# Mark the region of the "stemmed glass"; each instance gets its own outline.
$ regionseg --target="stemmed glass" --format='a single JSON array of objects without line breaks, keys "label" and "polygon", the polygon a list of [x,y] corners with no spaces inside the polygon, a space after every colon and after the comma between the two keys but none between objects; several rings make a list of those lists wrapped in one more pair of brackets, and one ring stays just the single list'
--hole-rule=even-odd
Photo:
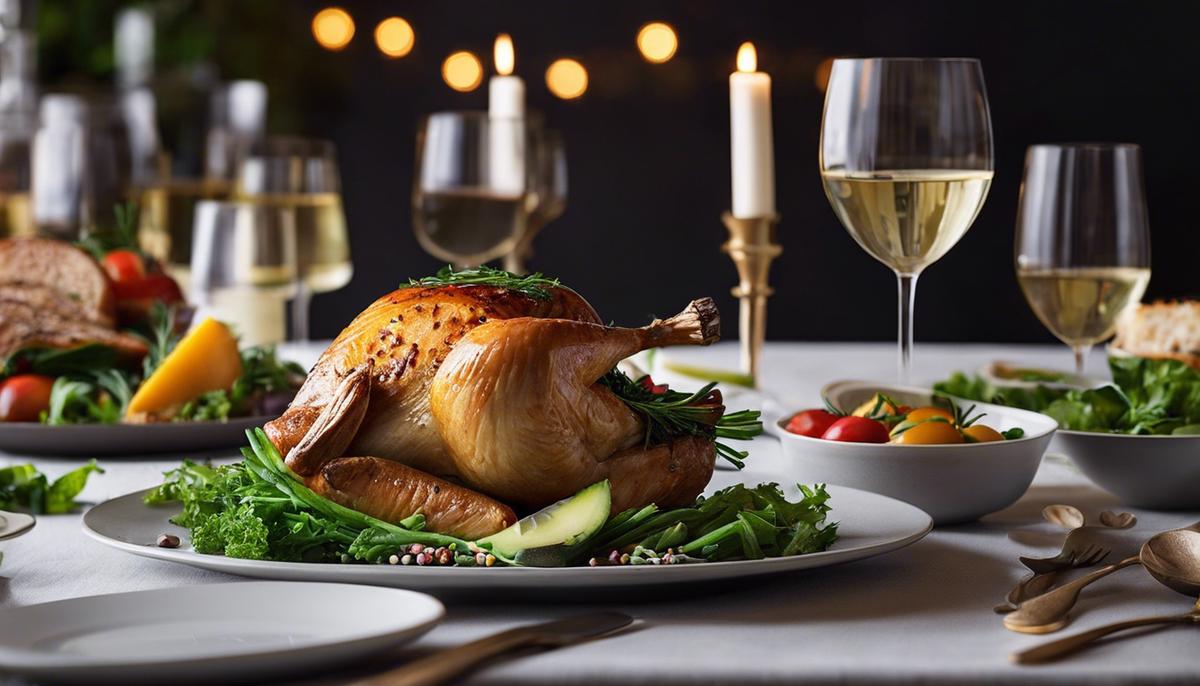
[{"label": "stemmed glass", "polygon": [[981,65],[974,59],[921,59],[873,58],[834,60],[827,91],[821,130],[820,169],[826,194],[842,224],[861,247],[897,274],[899,294],[899,368],[901,381],[908,381],[911,359],[915,286],[919,274],[953,247],[972,224],[986,198],[993,174],[992,131]]},{"label": "stemmed glass", "polygon": [[568,186],[566,151],[561,132],[547,129],[535,129],[530,133],[531,145],[531,165],[529,180],[532,191],[529,196],[529,213],[525,231],[511,252],[504,256],[505,270],[518,274],[527,274],[526,262],[532,254],[532,244],[537,235],[546,225],[560,217],[566,210]]},{"label": "stemmed glass", "polygon": [[526,126],[524,119],[491,119],[486,112],[437,112],[426,118],[417,140],[417,167],[413,196],[414,230],[422,249],[460,269],[482,264],[511,252],[527,229],[528,201]]},{"label": "stemmed glass", "polygon": [[1017,220],[1015,255],[1017,277],[1026,298],[1037,317],[1057,337],[1073,349],[1077,374],[1083,374],[1089,348],[1111,336],[1121,315],[1140,300],[1150,279],[1150,240],[1139,147],[1131,144],[1032,145],[1027,152]]},{"label": "stemmed glass", "polygon": [[290,137],[268,137],[251,144],[244,158],[240,161],[233,198],[293,213],[296,230],[298,288],[292,303],[291,340],[304,341],[309,340],[309,310],[313,294],[332,291],[347,285],[353,273],[346,222],[342,202],[336,151],[333,143],[324,140]]},{"label": "stemmed glass", "polygon": [[201,200],[196,205],[191,249],[190,292],[195,304],[218,318],[231,324],[245,346],[281,343],[285,334],[285,301],[295,295],[298,283],[297,260],[297,214],[289,209],[244,202]]}]

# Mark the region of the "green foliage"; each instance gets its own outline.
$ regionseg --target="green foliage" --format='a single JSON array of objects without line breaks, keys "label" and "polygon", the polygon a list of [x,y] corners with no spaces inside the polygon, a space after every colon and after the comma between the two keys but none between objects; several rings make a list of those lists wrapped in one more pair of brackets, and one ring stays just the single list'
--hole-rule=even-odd
[{"label": "green foliage", "polygon": [[19,373],[32,373],[55,377],[72,374],[86,374],[98,370],[114,368],[117,364],[117,354],[111,347],[93,343],[69,349],[43,348],[26,348],[13,353],[5,362],[0,372],[0,378]]},{"label": "green foliage", "polygon": [[417,543],[468,550],[468,543],[457,538],[423,531],[424,517],[411,517],[398,525],[385,522],[331,502],[307,488],[289,469],[261,429],[246,432],[252,448],[243,449],[243,462],[216,468],[187,461],[180,467],[166,473],[164,483],[144,497],[148,505],[179,501],[184,509],[172,522],[189,529],[192,545],[198,552],[244,558],[292,561],[333,562],[349,559],[379,563],[402,545]]},{"label": "green foliage", "polygon": [[51,392],[49,407],[42,421],[51,425],[86,423],[112,424],[119,422],[132,395],[134,382],[125,372],[114,368],[109,368],[70,376],[61,376],[55,379]]},{"label": "green foliage", "polygon": [[934,386],[936,392],[1042,412],[1054,418],[1062,428],[1071,430],[1133,434],[1168,434],[1200,422],[1200,372],[1179,361],[1127,357],[1109,359],[1114,384],[1086,390],[1058,390],[1039,386],[1034,389],[996,389],[981,378],[972,378],[960,373]]},{"label": "green foliage", "polygon": [[552,296],[549,289],[561,287],[559,280],[546,278],[540,273],[534,273],[526,276],[522,276],[505,271],[484,266],[475,267],[457,271],[450,265],[439,270],[435,276],[409,280],[405,287],[429,287],[451,285],[484,285],[516,291],[535,300],[550,300]]},{"label": "green foliage", "polygon": [[[646,444],[665,442],[679,436],[693,436],[747,440],[763,432],[759,411],[750,409],[726,414],[718,396],[714,395],[715,382],[710,383],[694,393],[689,394],[668,389],[658,392],[651,390],[649,376],[632,379],[619,369],[615,368],[599,380],[646,421]],[[748,452],[737,450],[719,441],[715,443],[717,454],[741,469]]]},{"label": "green foliage", "polygon": [[32,464],[16,465],[0,468],[0,509],[26,509],[35,515],[67,513],[77,506],[76,498],[86,485],[89,476],[93,473],[104,473],[93,459],[87,464],[68,472],[52,482]]},{"label": "green foliage", "polygon": [[740,484],[721,490],[707,498],[700,497],[694,506],[661,512],[653,505],[615,515],[594,538],[590,550],[602,554],[635,546],[661,553],[669,547],[683,554],[711,561],[787,556],[826,550],[837,538],[837,523],[826,523],[829,495],[823,485],[799,486],[801,497],[798,501],[789,501],[776,483],[766,483],[752,488]]}]

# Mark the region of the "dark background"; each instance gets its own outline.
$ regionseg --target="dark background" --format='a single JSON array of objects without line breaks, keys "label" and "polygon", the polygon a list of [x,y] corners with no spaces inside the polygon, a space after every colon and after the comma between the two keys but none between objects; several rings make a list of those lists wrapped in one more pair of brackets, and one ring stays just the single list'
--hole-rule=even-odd
[{"label": "dark background", "polygon": [[[729,205],[728,74],[741,41],[757,43],[760,68],[772,74],[778,204],[784,253],[773,269],[768,337],[807,340],[889,340],[895,336],[895,277],[852,242],[827,205],[817,174],[817,143],[823,96],[814,77],[820,63],[829,56],[965,56],[983,60],[995,135],[995,180],[983,212],[960,244],[922,276],[918,290],[917,338],[929,341],[1052,341],[1025,305],[1013,275],[1013,226],[1024,151],[1030,143],[1083,140],[1136,142],[1143,145],[1154,249],[1150,298],[1195,294],[1200,237],[1195,227],[1198,96],[1195,11],[1191,2],[717,2],[416,1],[342,2],[358,26],[353,43],[336,54],[317,47],[308,28],[312,14],[327,2],[198,2],[174,20],[188,22],[190,11],[222,26],[207,46],[224,77],[263,77],[272,89],[272,129],[326,136],[337,141],[356,272],[348,288],[315,299],[314,334],[331,337],[368,302],[410,276],[428,275],[440,265],[420,250],[411,230],[410,205],[415,131],[422,115],[434,110],[486,108],[486,85],[469,94],[454,92],[441,81],[440,62],[453,50],[470,49],[490,64],[491,42],[498,31],[514,36],[518,73],[527,78],[529,107],[543,111],[550,126],[563,130],[568,148],[570,193],[567,213],[540,235],[531,265],[581,291],[605,318],[632,325],[675,310],[697,295],[713,295],[729,317],[726,332],[733,334],[735,268],[719,248],[726,235],[719,216]],[[578,59],[589,69],[590,89],[577,101],[560,101],[546,90],[543,74],[550,62],[565,55]],[[641,60],[634,41],[638,28],[650,20],[668,21],[679,33],[680,49],[672,61],[657,66]],[[392,14],[406,18],[416,30],[415,50],[402,59],[380,55],[371,37],[376,22]],[[234,44],[257,50],[255,59],[240,59]]]}]

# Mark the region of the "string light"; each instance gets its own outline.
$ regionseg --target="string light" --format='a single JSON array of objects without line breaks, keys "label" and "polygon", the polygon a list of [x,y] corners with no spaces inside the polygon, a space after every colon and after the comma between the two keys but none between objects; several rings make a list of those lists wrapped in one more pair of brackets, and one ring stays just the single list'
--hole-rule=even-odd
[{"label": "string light", "polygon": [[460,92],[468,92],[474,90],[482,83],[483,69],[480,59],[470,51],[458,51],[448,56],[442,64],[442,74],[445,82],[453,89]]},{"label": "string light", "polygon": [[678,41],[676,33],[670,25],[662,22],[652,22],[645,25],[639,30],[636,41],[643,58],[652,63],[659,64],[669,61],[675,54],[678,46]]},{"label": "string light", "polygon": [[336,51],[340,50],[350,43],[355,33],[355,26],[351,15],[345,10],[339,7],[328,7],[321,10],[314,15],[311,26],[313,35],[319,45],[329,50]]},{"label": "string light", "polygon": [[392,58],[398,58],[408,55],[414,46],[415,36],[412,26],[404,18],[394,16],[382,20],[377,26],[374,33],[375,42],[379,50],[385,55]]},{"label": "string light", "polygon": [[552,63],[547,70],[545,75],[547,87],[557,97],[569,100],[581,97],[586,91],[588,87],[588,72],[581,63],[573,59],[567,58],[560,58]]}]

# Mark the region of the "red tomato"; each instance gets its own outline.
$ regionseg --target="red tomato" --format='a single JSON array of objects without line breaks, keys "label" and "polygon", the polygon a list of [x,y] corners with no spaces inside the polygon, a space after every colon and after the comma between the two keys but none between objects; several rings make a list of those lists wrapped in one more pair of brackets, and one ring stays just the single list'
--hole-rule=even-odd
[{"label": "red tomato", "polygon": [[889,432],[885,425],[881,422],[863,417],[847,416],[836,420],[821,437],[826,440],[866,443],[887,443],[889,439]]},{"label": "red tomato", "polygon": [[171,303],[182,300],[182,293],[178,285],[173,278],[165,274],[157,273],[150,273],[136,280],[127,282],[117,281],[114,285],[114,291],[118,300],[160,300],[167,303]]},{"label": "red tomato", "polygon": [[120,249],[110,251],[104,256],[103,266],[115,283],[126,283],[140,281],[146,273],[145,266],[140,255],[134,251]]},{"label": "red tomato", "polygon": [[661,395],[666,393],[669,389],[667,384],[655,384],[655,383],[650,376],[644,376],[640,381],[641,386],[648,391],[655,395]]},{"label": "red tomato", "polygon": [[9,377],[0,386],[0,421],[13,422],[34,422],[39,420],[40,413],[48,409],[54,378],[36,374],[22,374]]},{"label": "red tomato", "polygon": [[840,418],[826,410],[816,409],[811,409],[794,414],[786,426],[786,430],[791,433],[817,438],[821,438],[826,431]]}]

